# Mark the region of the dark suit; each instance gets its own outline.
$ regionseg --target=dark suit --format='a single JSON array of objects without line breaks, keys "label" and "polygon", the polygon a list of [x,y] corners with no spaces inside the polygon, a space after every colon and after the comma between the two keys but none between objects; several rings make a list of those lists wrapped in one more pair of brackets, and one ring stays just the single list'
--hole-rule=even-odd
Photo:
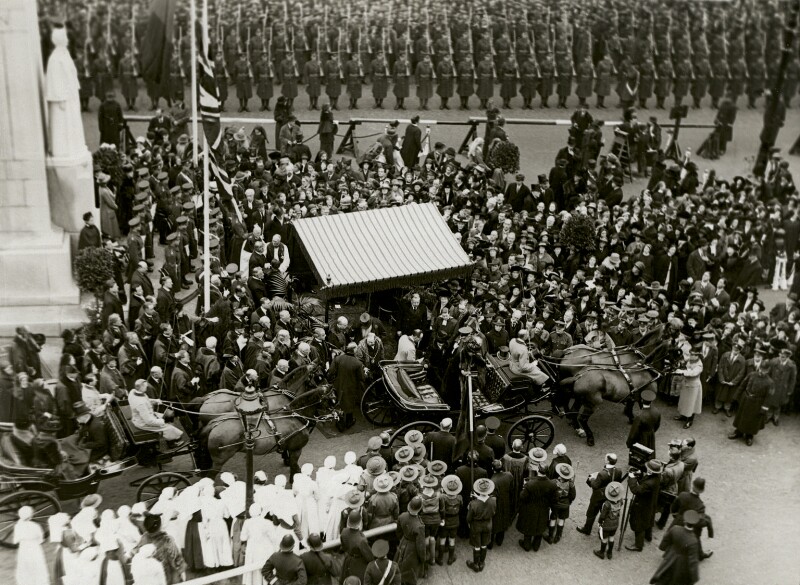
[{"label": "dark suit", "polygon": [[657,507],[658,497],[660,489],[660,475],[646,475],[640,479],[632,478],[628,480],[629,490],[635,495],[630,506],[630,525],[635,534],[635,548],[643,548],[644,540],[652,540],[652,528]]},{"label": "dark suit", "polygon": [[523,210],[525,206],[526,199],[533,196],[529,187],[523,183],[516,183],[516,182],[508,185],[505,192],[505,197],[515,213],[517,213]]},{"label": "dark suit", "polygon": [[124,321],[124,307],[118,295],[107,291],[104,296],[103,304],[102,317],[101,317],[103,328],[107,327],[108,321],[108,317],[112,314],[118,314]]},{"label": "dark suit", "polygon": [[519,513],[516,525],[517,529],[523,534],[525,548],[529,549],[533,537],[533,549],[538,550],[542,538],[548,527],[550,509],[556,504],[558,489],[555,482],[543,476],[534,476],[524,486],[519,501]]},{"label": "dark suit", "polygon": [[172,324],[174,320],[177,311],[174,296],[172,292],[162,288],[158,292],[156,303],[156,310],[162,323],[167,323]]},{"label": "dark suit", "polygon": [[410,304],[405,306],[402,312],[399,327],[399,331],[410,335],[416,328],[424,331],[428,330],[427,310],[425,306],[420,303],[415,310]]},{"label": "dark suit", "polygon": [[406,127],[403,143],[401,150],[401,156],[406,167],[412,168],[416,165],[418,156],[422,146],[422,130],[417,126],[412,124]]},{"label": "dark suit", "polygon": [[85,225],[80,232],[78,244],[78,252],[89,247],[102,247],[102,240],[100,231],[98,227],[94,225]]},{"label": "dark suit", "polygon": [[680,526],[673,526],[664,536],[659,546],[659,550],[666,551],[659,566],[649,582],[655,585],[670,585],[674,584],[691,585],[699,581],[699,570],[700,548],[698,540],[692,531]]},{"label": "dark suit", "polygon": [[347,417],[343,424],[352,426],[350,422],[354,422],[354,416],[360,405],[360,400],[364,389],[365,377],[363,365],[354,355],[340,354],[333,361],[327,376],[334,386],[340,407]]},{"label": "dark suit", "polygon": [[91,416],[88,422],[80,427],[78,434],[78,442],[81,447],[91,450],[90,461],[96,461],[108,454],[109,449],[109,445],[105,427],[102,421],[94,416]]},{"label": "dark suit", "polygon": [[635,443],[639,443],[655,451],[656,445],[655,438],[655,434],[660,425],[661,417],[660,413],[651,407],[647,409],[642,409],[639,414],[635,417],[631,426],[626,444],[630,449]]},{"label": "dark suit", "polygon": [[432,431],[426,434],[423,443],[426,448],[426,453],[429,460],[440,460],[445,462],[448,466],[448,470],[452,469],[453,458],[453,454],[456,444],[456,438],[452,433],[440,430],[438,431]]}]

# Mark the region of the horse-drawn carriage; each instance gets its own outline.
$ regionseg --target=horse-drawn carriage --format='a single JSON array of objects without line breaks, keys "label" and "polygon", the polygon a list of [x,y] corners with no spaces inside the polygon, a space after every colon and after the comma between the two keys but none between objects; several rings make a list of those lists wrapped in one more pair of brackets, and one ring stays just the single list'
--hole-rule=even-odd
[{"label": "horse-drawn carriage", "polygon": [[189,485],[191,477],[197,474],[195,470],[184,472],[162,472],[162,464],[180,455],[193,455],[195,445],[190,443],[169,451],[160,450],[160,434],[135,428],[131,422],[130,406],[112,400],[107,406],[104,414],[100,417],[104,424],[109,447],[111,462],[100,468],[91,465],[84,476],[73,479],[65,479],[58,469],[37,467],[13,435],[13,424],[0,422],[0,546],[11,547],[13,532],[19,508],[26,505],[34,509],[33,519],[42,525],[47,534],[47,519],[62,510],[62,504],[97,492],[101,483],[141,465],[157,468],[157,472],[134,481],[130,485],[137,487],[137,501],[146,501],[158,496],[163,488],[170,486],[179,488]]},{"label": "horse-drawn carriage", "polygon": [[[441,418],[457,413],[429,382],[427,369],[416,362],[383,361],[380,365],[383,376],[369,386],[363,395],[361,405],[362,413],[369,422],[377,426],[402,426],[393,434],[392,442],[402,439],[406,431],[415,428],[425,431],[439,427],[437,423]],[[546,448],[553,442],[554,430],[550,410],[536,407],[540,402],[550,398],[550,392],[534,384],[531,378],[514,374],[509,367],[509,361],[491,355],[487,357],[486,382],[482,389],[476,384],[472,385],[473,412],[476,418],[481,419],[494,416],[511,425],[506,434],[506,440],[509,445],[516,439],[522,439],[526,450],[536,447]]]}]

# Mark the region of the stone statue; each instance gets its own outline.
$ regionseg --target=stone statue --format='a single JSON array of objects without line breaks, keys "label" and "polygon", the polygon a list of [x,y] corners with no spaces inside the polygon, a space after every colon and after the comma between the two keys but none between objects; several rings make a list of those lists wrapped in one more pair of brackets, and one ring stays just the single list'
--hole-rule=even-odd
[{"label": "stone statue", "polygon": [[55,158],[72,158],[87,152],[81,115],[80,105],[78,72],[67,48],[68,42],[66,28],[53,28],[51,37],[54,48],[47,62],[45,95],[48,109],[49,140],[48,144],[49,154]]}]

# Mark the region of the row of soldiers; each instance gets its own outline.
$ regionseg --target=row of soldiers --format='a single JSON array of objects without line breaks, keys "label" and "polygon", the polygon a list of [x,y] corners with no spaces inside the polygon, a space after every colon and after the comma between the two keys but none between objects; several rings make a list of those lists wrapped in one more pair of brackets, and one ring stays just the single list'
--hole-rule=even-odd
[{"label": "row of soldiers", "polygon": [[[633,93],[635,101],[655,96],[660,103],[673,92],[676,102],[690,93],[696,105],[710,92],[713,104],[729,91],[734,98],[746,93],[750,107],[775,80],[781,53],[780,31],[784,25],[784,5],[767,2],[736,5],[645,4],[633,6],[625,0],[611,0],[602,4],[519,2],[466,6],[434,2],[419,6],[397,1],[377,8],[361,3],[315,7],[302,3],[226,1],[210,2],[210,40],[221,88],[235,82],[238,94],[247,82],[262,86],[259,95],[272,93],[272,83],[288,84],[283,94],[291,99],[296,81],[309,83],[309,97],[315,98],[315,76],[335,89],[345,82],[353,100],[354,86],[368,79],[379,86],[374,99],[381,99],[383,79],[414,77],[425,95],[428,77],[440,80],[436,92],[445,97],[450,88],[470,76],[480,98],[482,83],[499,81],[505,102],[522,93],[524,108],[538,92],[543,104],[555,88],[562,106],[574,90],[580,100],[596,94],[600,106],[614,84],[623,102]],[[138,60],[147,25],[146,7],[103,5],[67,16],[73,50],[86,94],[103,97],[114,77],[119,77],[125,97],[135,98],[140,69]],[[188,13],[182,3],[178,8],[169,95],[158,96],[159,88],[148,87],[151,98],[181,101],[191,65]],[[794,46],[784,95],[788,101],[797,92],[800,64]],[[398,99],[404,91],[401,78]],[[468,95],[466,85],[458,95]]]}]

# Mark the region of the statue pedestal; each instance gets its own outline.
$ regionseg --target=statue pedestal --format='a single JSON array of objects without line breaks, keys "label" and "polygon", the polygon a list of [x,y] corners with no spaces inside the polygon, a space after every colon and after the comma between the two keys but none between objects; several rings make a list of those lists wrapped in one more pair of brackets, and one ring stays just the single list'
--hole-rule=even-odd
[{"label": "statue pedestal", "polygon": [[73,242],[73,250],[76,250],[78,236],[83,226],[82,215],[88,211],[95,212],[95,205],[92,155],[87,149],[84,153],[71,158],[62,158],[46,157],[46,170],[51,219],[53,223],[68,233]]}]

